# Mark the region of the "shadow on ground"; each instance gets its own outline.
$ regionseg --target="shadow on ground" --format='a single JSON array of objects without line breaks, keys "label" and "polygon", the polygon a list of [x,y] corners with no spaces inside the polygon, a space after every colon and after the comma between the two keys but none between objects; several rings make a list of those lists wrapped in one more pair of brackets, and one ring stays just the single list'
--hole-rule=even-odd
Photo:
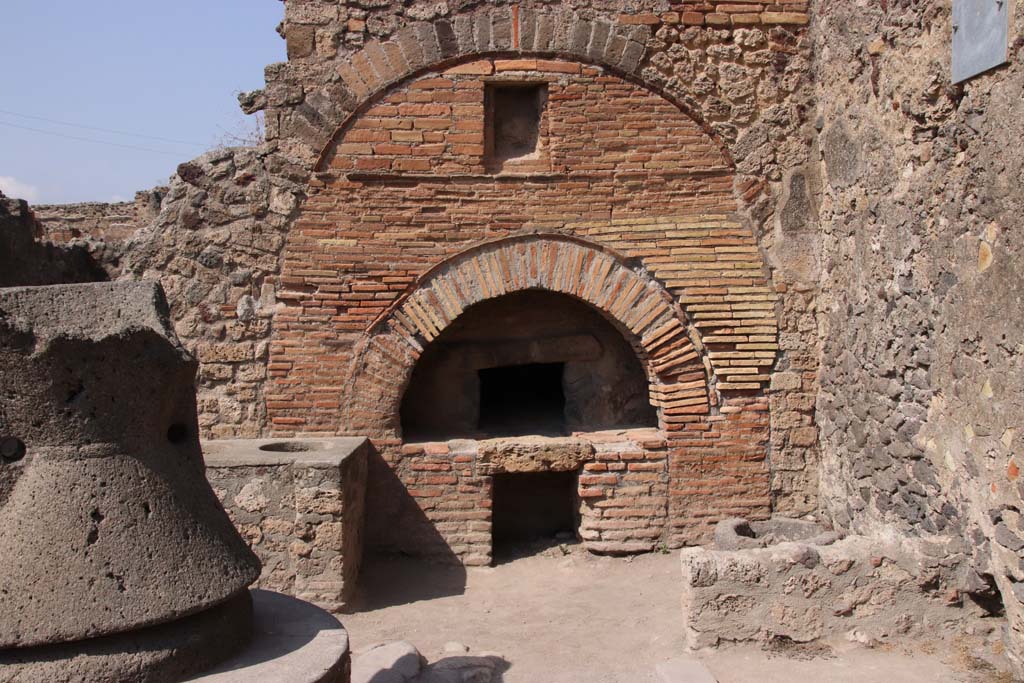
[{"label": "shadow on ground", "polygon": [[466,587],[466,569],[460,565],[439,564],[431,561],[397,554],[372,553],[364,557],[355,596],[345,609],[346,613],[356,613],[464,594]]},{"label": "shadow on ground", "polygon": [[368,460],[365,552],[358,577],[356,594],[344,610],[348,614],[464,594],[466,587],[466,570],[455,553],[380,453],[372,449]]}]

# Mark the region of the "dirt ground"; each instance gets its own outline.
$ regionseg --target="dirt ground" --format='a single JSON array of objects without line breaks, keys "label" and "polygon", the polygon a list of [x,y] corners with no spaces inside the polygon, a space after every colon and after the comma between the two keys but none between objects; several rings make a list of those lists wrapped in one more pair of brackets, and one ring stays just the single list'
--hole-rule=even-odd
[{"label": "dirt ground", "polygon": [[446,658],[445,643],[458,642],[470,648],[469,656],[499,653],[508,664],[500,680],[506,683],[683,683],[685,679],[671,676],[674,665],[695,658],[704,663],[721,683],[740,683],[802,680],[857,683],[1010,681],[962,647],[913,646],[868,648],[851,644],[790,651],[767,651],[752,645],[687,654],[683,644],[678,555],[673,553],[620,558],[592,556],[576,546],[554,546],[543,549],[523,549],[513,558],[494,567],[469,569],[433,565],[405,558],[367,557],[360,580],[361,588],[352,613],[342,616],[355,652],[379,641],[409,640],[431,663]]}]

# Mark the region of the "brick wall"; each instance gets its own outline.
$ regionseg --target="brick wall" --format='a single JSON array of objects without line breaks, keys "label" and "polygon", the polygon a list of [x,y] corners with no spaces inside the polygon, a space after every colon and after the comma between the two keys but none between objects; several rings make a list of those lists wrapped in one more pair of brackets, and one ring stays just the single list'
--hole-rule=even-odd
[{"label": "brick wall", "polygon": [[[601,68],[563,60],[487,59],[467,61],[415,79],[391,91],[346,124],[334,140],[286,246],[271,355],[273,393],[266,406],[278,433],[365,433],[377,439],[379,452],[408,490],[419,491],[417,476],[402,466],[397,404],[420,351],[470,302],[533,286],[570,293],[594,304],[629,332],[652,380],[652,402],[659,407],[670,455],[661,461],[670,525],[658,529],[659,540],[675,545],[699,541],[713,522],[724,515],[764,516],[768,510],[768,410],[763,394],[777,350],[776,298],[754,235],[737,221],[732,161],[713,134],[668,99]],[[500,173],[487,170],[485,92],[489,84],[545,83],[549,95],[540,130],[542,154],[523,168],[507,162]],[[420,515],[443,531],[447,512],[425,504],[371,513],[373,539],[407,548],[409,541],[395,532],[425,526],[414,521]],[[622,264],[632,258],[654,278],[634,286]],[[462,546],[462,528],[440,536],[460,556],[479,554]],[[518,240],[470,258],[471,250],[510,236]],[[583,238],[583,243],[548,241],[545,234]],[[359,355],[368,328],[376,350]],[[370,499],[400,496],[400,486],[392,486]]]},{"label": "brick wall", "polygon": [[160,187],[151,190],[137,192],[133,202],[118,202],[106,203],[94,202],[53,205],[39,205],[33,208],[42,226],[44,240],[60,243],[86,236],[107,242],[119,242],[131,237],[135,232],[155,219],[159,212],[162,200],[168,188]]},{"label": "brick wall", "polygon": [[[268,404],[274,424],[307,432],[338,429],[337,405],[316,403],[344,386],[343,368],[351,359],[351,348],[362,332],[429,268],[484,240],[533,231],[555,231],[579,235],[637,257],[692,310],[695,329],[706,335],[714,367],[721,370],[722,389],[758,389],[768,380],[758,367],[770,367],[776,348],[773,295],[765,280],[764,265],[751,232],[722,214],[735,210],[729,162],[711,137],[667,100],[595,68],[564,62],[520,61],[509,71],[501,59],[456,66],[440,77],[429,75],[390,95],[354,123],[339,141],[322,185],[314,188],[287,243],[278,299],[288,307],[276,317],[278,335],[272,348],[272,373],[278,377],[274,400]],[[516,74],[523,80],[549,79],[550,172],[487,174],[483,165],[483,76],[497,73]],[[666,151],[663,136],[678,142]]]},{"label": "brick wall", "polygon": [[625,15],[625,21],[642,23],[659,22],[689,26],[706,26],[718,28],[731,28],[757,26],[786,25],[802,26],[809,23],[808,6],[810,2],[751,2],[747,0],[705,0],[701,2],[670,3],[673,11],[655,15]]},{"label": "brick wall", "polygon": [[[668,542],[668,488],[666,439],[658,430],[636,429],[575,434],[567,441],[581,445],[582,461],[570,467],[564,462],[552,471],[573,471],[579,473],[576,503],[581,541],[588,550],[605,553],[625,553],[646,552]],[[397,548],[442,559],[453,559],[469,565],[488,565],[492,558],[493,475],[507,470],[495,467],[481,453],[495,447],[488,441],[455,440],[446,442],[428,442],[403,445],[394,464],[412,502],[424,515],[413,527],[415,532],[391,538]],[[528,471],[551,471],[546,466]],[[534,441],[523,447],[528,450]]]}]

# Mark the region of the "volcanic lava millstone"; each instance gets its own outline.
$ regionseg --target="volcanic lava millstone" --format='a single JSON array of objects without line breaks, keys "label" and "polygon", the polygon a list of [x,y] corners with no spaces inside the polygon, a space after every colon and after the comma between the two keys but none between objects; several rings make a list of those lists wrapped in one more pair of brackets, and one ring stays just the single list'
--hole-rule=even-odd
[{"label": "volcanic lava millstone", "polygon": [[247,587],[259,576],[260,564],[233,527],[206,480],[199,442],[193,379],[198,366],[173,333],[162,289],[151,283],[98,283],[0,290],[0,548],[0,667],[15,680],[175,680],[209,667],[244,646],[249,637],[252,609]]}]

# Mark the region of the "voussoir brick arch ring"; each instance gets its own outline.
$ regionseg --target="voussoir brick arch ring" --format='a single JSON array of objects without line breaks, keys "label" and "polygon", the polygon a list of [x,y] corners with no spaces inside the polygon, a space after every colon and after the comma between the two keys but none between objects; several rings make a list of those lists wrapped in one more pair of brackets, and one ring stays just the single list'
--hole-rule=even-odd
[{"label": "voussoir brick arch ring", "polygon": [[735,165],[727,146],[699,114],[661,84],[645,77],[643,69],[652,33],[650,27],[599,18],[589,19],[565,9],[540,10],[505,6],[480,9],[451,18],[410,24],[385,41],[370,41],[358,52],[339,58],[335,69],[341,79],[307,95],[305,103],[295,112],[306,121],[300,128],[319,138],[309,141],[320,152],[314,170],[325,171],[333,149],[354,120],[396,86],[429,72],[441,70],[461,63],[490,57],[555,58],[600,66],[665,98],[693,120],[718,146],[725,160],[731,166]]},{"label": "voussoir brick arch ring", "polygon": [[658,410],[662,428],[710,412],[707,373],[679,309],[668,292],[644,271],[631,266],[629,261],[606,249],[580,239],[561,235],[527,235],[482,244],[445,261],[423,275],[413,288],[372,324],[356,353],[350,386],[347,424],[355,432],[391,438],[399,435],[399,407],[413,369],[425,347],[471,305],[518,291],[541,290],[567,295],[593,307],[617,327],[634,348],[647,373],[651,389],[651,402]]}]

